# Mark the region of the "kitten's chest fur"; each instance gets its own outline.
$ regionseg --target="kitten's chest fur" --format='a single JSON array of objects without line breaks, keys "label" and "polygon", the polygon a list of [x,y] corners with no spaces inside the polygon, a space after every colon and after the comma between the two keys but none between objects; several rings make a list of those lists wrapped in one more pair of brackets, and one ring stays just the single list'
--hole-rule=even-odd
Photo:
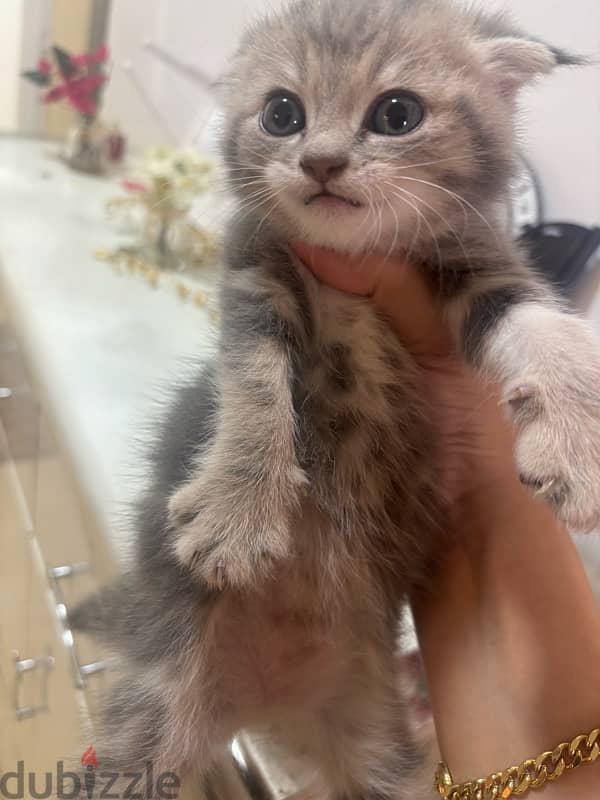
[{"label": "kitten's chest fur", "polygon": [[422,380],[414,361],[369,301],[349,296],[320,285],[300,267],[311,322],[297,364],[294,399],[298,428],[298,459],[309,477],[310,494],[320,511],[324,511],[338,533],[358,546],[361,556],[370,553],[378,564],[389,557],[396,575],[414,571],[413,559],[425,550],[420,539],[437,515],[435,511],[432,426],[423,397]]}]

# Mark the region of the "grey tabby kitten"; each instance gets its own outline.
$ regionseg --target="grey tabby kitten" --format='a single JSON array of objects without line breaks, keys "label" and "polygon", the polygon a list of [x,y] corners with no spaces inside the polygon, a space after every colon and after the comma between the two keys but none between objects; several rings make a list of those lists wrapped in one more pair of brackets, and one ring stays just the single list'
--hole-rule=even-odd
[{"label": "grey tabby kitten", "polygon": [[352,252],[377,251],[404,254],[420,266],[441,297],[458,344],[471,363],[500,382],[520,425],[517,457],[523,479],[551,502],[563,520],[580,529],[596,524],[600,510],[600,351],[582,320],[563,312],[496,219],[513,169],[515,98],[522,85],[575,59],[513,29],[503,18],[430,0],[300,0],[254,24],[242,42],[228,79],[224,151],[231,187],[240,203],[228,230],[219,357],[179,394],[157,442],[152,483],[139,505],[137,563],[118,588],[92,600],[79,616],[110,632],[122,657],[124,674],[106,705],[104,748],[98,746],[100,764],[126,770],[152,759],[156,769],[207,771],[222,748],[240,729],[276,724],[280,738],[312,755],[334,799],[379,800],[425,797],[416,787],[421,755],[413,741],[394,675],[398,611],[408,591],[419,585],[444,543],[444,504],[436,462],[435,421],[422,392],[418,368],[370,302],[320,286],[288,249],[291,238]]}]

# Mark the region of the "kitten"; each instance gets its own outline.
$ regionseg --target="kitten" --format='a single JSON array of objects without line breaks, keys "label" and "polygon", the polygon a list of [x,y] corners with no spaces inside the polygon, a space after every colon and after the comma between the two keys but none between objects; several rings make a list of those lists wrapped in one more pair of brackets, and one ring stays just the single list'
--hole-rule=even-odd
[{"label": "kitten", "polygon": [[513,170],[515,99],[522,85],[576,59],[516,31],[504,18],[429,0],[300,0],[256,23],[244,38],[229,75],[223,148],[231,187],[240,204],[229,226],[222,292],[222,328],[218,358],[180,392],[156,444],[152,482],[139,505],[137,559],[131,574],[79,612],[80,625],[92,619],[99,633],[108,628],[122,656],[124,675],[107,703],[101,762],[124,770],[151,759],[159,769],[208,771],[225,743],[240,729],[276,725],[281,739],[311,755],[334,799],[424,798],[430,793],[416,788],[422,755],[413,739],[395,677],[396,622],[405,594],[423,580],[429,563],[444,547],[444,504],[437,471],[435,424],[420,387],[418,368],[369,301],[321,287],[289,251],[291,237],[349,252],[403,253],[422,268],[440,296],[459,347],[476,367],[500,382],[521,428],[516,454],[523,477],[571,525],[586,529],[598,521],[600,506],[600,351],[583,321],[563,311],[496,219]]}]

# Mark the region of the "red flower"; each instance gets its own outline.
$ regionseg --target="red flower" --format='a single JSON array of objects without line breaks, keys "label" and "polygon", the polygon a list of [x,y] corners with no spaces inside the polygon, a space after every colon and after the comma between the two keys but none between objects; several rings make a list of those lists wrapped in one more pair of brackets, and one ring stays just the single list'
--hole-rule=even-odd
[{"label": "red flower", "polygon": [[90,53],[70,57],[72,65],[79,68],[104,63],[108,59],[109,53],[107,45],[102,45],[97,50]]},{"label": "red flower", "polygon": [[148,187],[141,181],[133,179],[122,179],[122,185],[124,189],[132,193],[145,193],[149,191]]},{"label": "red flower", "polygon": [[67,79],[60,85],[47,92],[43,97],[43,103],[50,103],[65,99],[81,114],[91,116],[95,114],[97,110],[97,106],[95,94],[102,84],[107,80],[105,75],[100,74],[95,74],[79,78]]},{"label": "red flower", "polygon": [[44,58],[40,58],[37,65],[37,71],[45,75],[49,75],[51,73],[52,65],[48,59]]}]

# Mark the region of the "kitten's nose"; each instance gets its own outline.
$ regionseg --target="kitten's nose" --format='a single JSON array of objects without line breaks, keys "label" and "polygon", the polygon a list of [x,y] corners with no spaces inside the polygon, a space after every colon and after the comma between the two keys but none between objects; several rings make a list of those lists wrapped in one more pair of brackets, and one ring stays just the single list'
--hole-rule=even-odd
[{"label": "kitten's nose", "polygon": [[316,180],[324,184],[329,180],[341,174],[347,167],[350,161],[346,156],[314,157],[305,156],[300,163],[302,170]]}]

